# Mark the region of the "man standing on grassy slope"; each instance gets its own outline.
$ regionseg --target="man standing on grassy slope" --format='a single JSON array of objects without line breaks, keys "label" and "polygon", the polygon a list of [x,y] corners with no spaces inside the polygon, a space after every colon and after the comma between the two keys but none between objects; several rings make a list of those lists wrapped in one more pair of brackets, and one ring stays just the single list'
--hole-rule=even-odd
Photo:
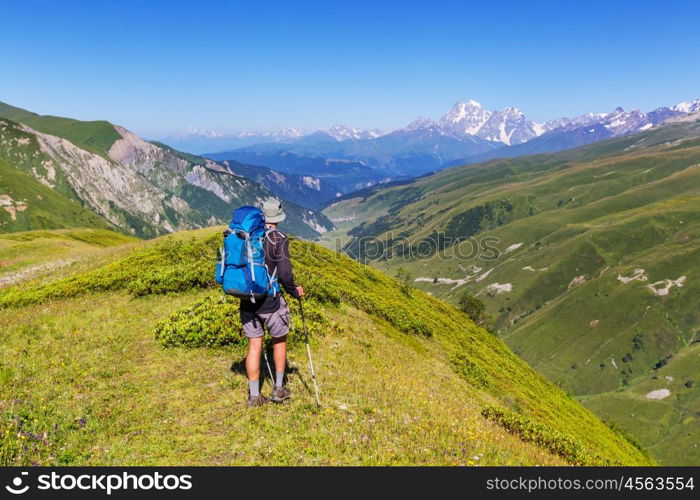
[{"label": "man standing on grassy slope", "polygon": [[[260,394],[260,361],[262,352],[264,335],[264,326],[266,326],[272,338],[275,370],[275,384],[272,396],[272,401],[280,403],[291,397],[291,392],[284,384],[284,376],[286,364],[286,340],[289,332],[290,316],[288,306],[281,293],[274,295],[268,295],[262,300],[255,301],[241,300],[240,314],[244,332],[249,341],[249,345],[246,361],[246,371],[249,383],[248,407],[257,407],[266,403],[270,400]],[[271,276],[276,274],[281,287],[293,298],[301,298],[304,294],[303,287],[295,285],[290,259],[288,238],[276,228],[286,217],[279,200],[272,198],[265,201],[262,208],[267,229],[264,245],[265,263]]]}]

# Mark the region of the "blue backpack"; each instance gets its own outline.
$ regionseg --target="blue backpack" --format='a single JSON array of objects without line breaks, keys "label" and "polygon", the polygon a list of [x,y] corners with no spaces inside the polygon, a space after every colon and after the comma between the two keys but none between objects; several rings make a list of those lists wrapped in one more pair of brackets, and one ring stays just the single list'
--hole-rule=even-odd
[{"label": "blue backpack", "polygon": [[244,206],[234,210],[230,226],[224,233],[224,242],[223,247],[220,251],[220,257],[216,265],[216,281],[222,285],[223,291],[227,294],[255,302],[262,299],[268,295],[275,295],[280,292],[276,272],[271,276],[265,263],[264,241],[267,235],[263,213],[258,207]]}]

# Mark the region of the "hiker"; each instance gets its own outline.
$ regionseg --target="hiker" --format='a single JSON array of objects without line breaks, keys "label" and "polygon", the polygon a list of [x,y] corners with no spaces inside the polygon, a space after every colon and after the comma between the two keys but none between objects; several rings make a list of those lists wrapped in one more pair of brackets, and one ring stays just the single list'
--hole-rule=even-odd
[{"label": "hiker", "polygon": [[[254,301],[241,298],[240,304],[240,316],[244,332],[249,342],[246,364],[246,371],[249,382],[249,392],[248,407],[260,406],[270,401],[260,393],[260,366],[265,326],[272,337],[275,372],[275,381],[271,399],[279,404],[291,396],[291,392],[284,383],[284,378],[286,363],[286,342],[289,329],[290,315],[287,303],[281,292]],[[281,287],[293,298],[301,298],[304,294],[303,287],[295,285],[289,253],[289,240],[277,227],[286,217],[279,200],[271,198],[263,203],[262,210],[265,220],[266,232],[264,244],[265,262],[269,275],[275,275]]]}]

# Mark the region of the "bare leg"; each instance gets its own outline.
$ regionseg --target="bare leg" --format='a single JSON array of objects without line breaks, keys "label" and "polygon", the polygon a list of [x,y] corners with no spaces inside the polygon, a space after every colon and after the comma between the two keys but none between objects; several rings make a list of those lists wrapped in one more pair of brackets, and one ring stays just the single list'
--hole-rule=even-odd
[{"label": "bare leg", "polygon": [[249,381],[255,381],[260,379],[260,361],[262,352],[263,338],[250,338],[249,341],[248,351],[246,359],[246,372]]},{"label": "bare leg", "polygon": [[275,372],[284,372],[286,367],[287,345],[287,337],[283,336],[285,337],[275,338],[272,339],[273,347],[273,353],[275,368]]}]

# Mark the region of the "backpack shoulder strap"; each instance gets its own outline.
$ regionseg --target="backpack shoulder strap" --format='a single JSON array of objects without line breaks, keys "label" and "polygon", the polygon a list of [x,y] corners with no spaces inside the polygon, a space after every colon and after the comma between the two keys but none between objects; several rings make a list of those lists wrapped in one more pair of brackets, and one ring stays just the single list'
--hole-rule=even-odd
[{"label": "backpack shoulder strap", "polygon": [[[274,228],[270,228],[266,230],[265,236],[265,240],[269,242],[271,246],[272,251],[276,253],[279,244],[286,239],[286,235],[282,232]],[[274,258],[277,258],[276,254]]]},{"label": "backpack shoulder strap", "polygon": [[[276,250],[277,245],[281,239],[287,238],[285,234],[275,228],[267,228],[265,232],[265,240],[270,242],[272,248]],[[277,273],[278,273],[278,269],[276,265],[273,272],[270,276],[268,268],[268,275],[274,291],[273,296],[277,295],[279,288]]]},{"label": "backpack shoulder strap", "polygon": [[282,232],[275,228],[267,228],[265,232],[265,238],[274,246],[276,246],[278,242],[282,239],[286,238],[286,235]]}]

